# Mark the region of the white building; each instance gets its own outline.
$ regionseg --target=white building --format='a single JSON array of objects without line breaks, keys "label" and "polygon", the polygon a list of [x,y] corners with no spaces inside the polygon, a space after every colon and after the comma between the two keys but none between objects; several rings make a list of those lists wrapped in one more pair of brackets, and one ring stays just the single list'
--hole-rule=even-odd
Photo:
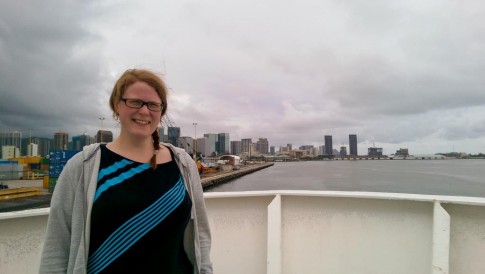
[{"label": "white building", "polygon": [[27,148],[27,156],[31,157],[36,156],[38,156],[38,145],[33,143],[30,143]]},{"label": "white building", "polygon": [[2,159],[7,160],[11,158],[21,157],[20,156],[20,150],[18,147],[14,146],[2,146]]}]

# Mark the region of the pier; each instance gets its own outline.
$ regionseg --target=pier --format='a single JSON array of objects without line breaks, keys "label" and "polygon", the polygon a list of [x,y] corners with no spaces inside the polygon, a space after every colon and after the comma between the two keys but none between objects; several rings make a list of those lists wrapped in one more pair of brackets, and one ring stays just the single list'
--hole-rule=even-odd
[{"label": "pier", "polygon": [[[51,195],[47,189],[42,189],[43,184],[43,180],[38,179],[36,180],[15,180],[5,181],[9,187],[0,191],[0,212],[8,212],[36,208],[46,208],[50,206]],[[252,164],[243,166],[237,170],[224,171],[205,175],[201,175],[201,181],[204,189],[209,187],[214,186],[245,175],[268,167],[274,165],[274,163],[262,163],[260,164]]]},{"label": "pier", "polygon": [[201,177],[202,186],[204,189],[213,186],[248,174],[274,165],[274,163],[263,163],[259,164],[254,164],[243,166],[240,169],[236,170],[218,173],[206,175]]}]

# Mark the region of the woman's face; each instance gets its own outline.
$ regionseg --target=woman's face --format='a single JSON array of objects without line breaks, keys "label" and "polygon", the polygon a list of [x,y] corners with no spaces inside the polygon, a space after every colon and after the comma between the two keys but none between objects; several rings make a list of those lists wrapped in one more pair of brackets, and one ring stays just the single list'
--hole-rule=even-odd
[{"label": "woman's face", "polygon": [[131,138],[134,137],[144,138],[151,137],[152,134],[157,128],[161,118],[161,111],[153,111],[149,110],[147,105],[144,105],[139,109],[128,106],[124,100],[129,99],[139,100],[148,103],[156,103],[161,104],[161,99],[155,89],[146,83],[139,81],[129,86],[125,91],[123,96],[117,106],[117,114],[118,112],[121,128],[121,134]]}]

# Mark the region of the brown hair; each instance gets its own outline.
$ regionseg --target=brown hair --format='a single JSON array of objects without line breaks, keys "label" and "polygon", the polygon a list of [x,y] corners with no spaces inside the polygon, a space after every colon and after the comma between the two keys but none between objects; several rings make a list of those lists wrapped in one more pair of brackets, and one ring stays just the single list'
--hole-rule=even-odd
[{"label": "brown hair", "polygon": [[[113,115],[115,118],[119,115],[116,112],[116,107],[121,100],[127,88],[131,85],[137,82],[143,82],[153,87],[158,94],[161,100],[163,107],[161,117],[166,113],[168,105],[167,102],[167,89],[165,84],[161,77],[152,72],[148,70],[140,69],[130,69],[125,71],[115,84],[112,91],[109,102],[111,110],[113,111]],[[153,145],[156,151],[160,150],[160,137],[157,129],[152,133]],[[153,169],[156,169],[156,154],[154,154],[151,159],[150,162]]]}]

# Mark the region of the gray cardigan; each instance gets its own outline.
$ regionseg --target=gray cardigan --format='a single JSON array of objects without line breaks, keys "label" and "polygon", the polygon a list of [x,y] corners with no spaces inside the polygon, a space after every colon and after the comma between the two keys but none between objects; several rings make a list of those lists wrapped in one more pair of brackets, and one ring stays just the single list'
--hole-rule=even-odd
[{"label": "gray cardigan", "polygon": [[[48,221],[45,241],[42,253],[39,273],[77,273],[82,274],[86,273],[87,259],[89,250],[90,220],[93,198],[96,190],[98,173],[100,162],[100,154],[99,143],[84,147],[82,152],[78,153],[68,161],[58,179],[53,193]],[[191,218],[186,228],[184,236],[184,247],[189,259],[194,264],[194,274],[212,273],[212,264],[210,260],[210,251],[211,239],[208,220],[206,212],[201,183],[197,168],[193,160],[183,149],[177,148],[170,144],[162,143],[174,152],[176,162],[182,174],[186,188],[192,200]]]}]

